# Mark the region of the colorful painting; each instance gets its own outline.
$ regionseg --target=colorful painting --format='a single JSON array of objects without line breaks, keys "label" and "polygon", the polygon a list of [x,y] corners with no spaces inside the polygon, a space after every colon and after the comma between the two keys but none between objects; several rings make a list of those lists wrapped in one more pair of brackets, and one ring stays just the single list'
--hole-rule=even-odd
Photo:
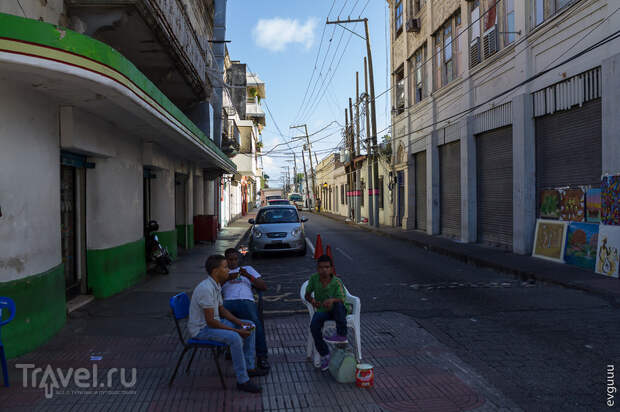
[{"label": "colorful painting", "polygon": [[559,218],[560,214],[560,191],[553,189],[546,189],[541,191],[540,200],[540,212],[541,218],[555,219]]},{"label": "colorful painting", "polygon": [[602,180],[601,195],[602,208],[601,221],[607,225],[620,225],[620,178],[619,174],[614,176],[603,176]]},{"label": "colorful painting", "polygon": [[593,223],[599,223],[601,220],[601,188],[589,188],[586,193],[586,221]]},{"label": "colorful painting", "polygon": [[569,224],[567,231],[567,238],[564,259],[566,263],[594,271],[595,267],[598,244],[598,238],[599,226],[596,224],[574,222]]},{"label": "colorful painting", "polygon": [[599,234],[598,247],[596,261],[596,273],[602,274],[608,276],[618,278],[619,276],[620,226],[600,225],[599,230]]},{"label": "colorful painting", "polygon": [[585,194],[583,189],[579,188],[571,188],[562,191],[560,205],[560,219],[566,221],[582,222],[585,218]]},{"label": "colorful painting", "polygon": [[564,254],[567,228],[568,224],[566,222],[538,219],[536,224],[536,228],[534,245],[533,256],[562,263],[564,262]]}]

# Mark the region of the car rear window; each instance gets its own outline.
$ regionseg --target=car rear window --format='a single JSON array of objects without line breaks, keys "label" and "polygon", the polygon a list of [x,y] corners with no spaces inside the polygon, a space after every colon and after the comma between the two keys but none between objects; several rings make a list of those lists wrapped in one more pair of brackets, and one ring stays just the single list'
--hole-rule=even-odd
[{"label": "car rear window", "polygon": [[269,209],[264,209],[260,210],[256,219],[256,224],[288,223],[297,223],[299,220],[298,215],[296,210],[292,208],[271,208]]}]

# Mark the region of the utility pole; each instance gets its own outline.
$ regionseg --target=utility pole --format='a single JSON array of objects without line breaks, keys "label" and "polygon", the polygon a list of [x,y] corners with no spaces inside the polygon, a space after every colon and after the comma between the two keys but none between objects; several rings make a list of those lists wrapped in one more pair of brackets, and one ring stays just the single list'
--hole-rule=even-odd
[{"label": "utility pole", "polygon": [[364,70],[365,92],[365,106],[366,136],[367,158],[367,166],[368,198],[369,222],[370,227],[374,225],[374,214],[373,210],[374,186],[372,180],[372,168],[371,161],[372,157],[371,153],[370,132],[370,121],[368,99],[369,101],[368,88],[368,74],[366,57],[364,57]]},{"label": "utility pole", "polygon": [[302,158],[304,170],[305,182],[306,189],[305,204],[308,209],[309,207],[309,194],[310,194],[308,186],[308,179],[305,161],[305,155],[303,147],[302,148]]},{"label": "utility pole", "polygon": [[296,158],[296,156],[295,151],[294,153],[293,151],[294,159],[294,176],[293,181],[295,189],[295,192],[301,192],[301,191],[298,185],[297,178]]},{"label": "utility pole", "polygon": [[[316,200],[317,194],[315,176],[314,170],[312,162],[312,157],[311,146],[307,129],[307,124],[302,124],[304,125],[290,126],[290,129],[304,127],[306,140],[307,142],[307,147],[309,154],[311,173],[312,178],[313,196],[316,202]],[[318,165],[318,160],[317,162],[317,167]],[[316,158],[316,153],[315,156]]]},{"label": "utility pole", "polygon": [[345,107],[345,144],[349,153],[349,167],[345,164],[345,171],[347,178],[347,188],[348,208],[347,206],[348,214],[348,218],[352,218],[353,212],[353,198],[352,194],[353,188],[353,182],[352,177],[350,171],[350,165],[355,154],[351,150],[351,143],[350,141],[351,137],[350,130],[348,109]]},{"label": "utility pole", "polygon": [[[372,139],[374,155],[373,158],[373,173],[374,187],[378,189],[378,173],[377,138],[375,100],[375,95],[374,78],[372,58],[368,24],[368,19],[353,19],[329,21],[327,18],[326,24],[339,24],[363,22],[365,26],[365,36],[367,51],[370,89],[370,100],[372,116],[371,120],[372,126]],[[374,222],[375,228],[379,226],[378,196],[373,196],[374,206]]]}]

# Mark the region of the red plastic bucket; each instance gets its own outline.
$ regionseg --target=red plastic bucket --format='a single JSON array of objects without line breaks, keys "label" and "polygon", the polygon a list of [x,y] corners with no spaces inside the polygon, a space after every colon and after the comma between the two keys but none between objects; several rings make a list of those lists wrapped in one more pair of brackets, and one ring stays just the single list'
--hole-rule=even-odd
[{"label": "red plastic bucket", "polygon": [[356,368],[356,385],[361,388],[368,388],[373,387],[374,383],[374,367],[369,364],[358,364]]}]

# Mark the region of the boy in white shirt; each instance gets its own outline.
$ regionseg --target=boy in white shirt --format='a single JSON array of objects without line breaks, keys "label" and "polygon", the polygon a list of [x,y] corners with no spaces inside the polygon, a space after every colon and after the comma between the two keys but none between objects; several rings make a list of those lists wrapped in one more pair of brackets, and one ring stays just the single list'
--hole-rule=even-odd
[{"label": "boy in white shirt", "polygon": [[252,266],[245,266],[239,267],[239,255],[236,249],[230,248],[225,251],[225,256],[228,264],[229,272],[229,277],[222,285],[223,306],[235,316],[252,321],[256,326],[256,347],[257,367],[264,369],[269,369],[268,356],[264,327],[263,323],[259,317],[257,304],[255,303],[252,288],[253,287],[260,291],[265,291],[268,287],[259,273]]}]

